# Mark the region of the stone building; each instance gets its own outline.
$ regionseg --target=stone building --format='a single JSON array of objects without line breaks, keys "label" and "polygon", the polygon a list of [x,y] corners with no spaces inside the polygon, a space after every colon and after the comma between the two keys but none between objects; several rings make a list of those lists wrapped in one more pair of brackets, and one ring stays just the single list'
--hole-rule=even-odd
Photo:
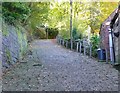
[{"label": "stone building", "polygon": [[[109,40],[109,33],[108,29],[110,28],[110,24],[111,20],[114,16],[116,12],[116,8],[109,16],[101,25],[100,32],[100,36],[101,40],[100,38],[101,42],[100,45],[102,49],[105,49],[108,55],[108,61],[110,59],[110,55]],[[120,63],[120,60],[119,62],[120,59],[119,60],[120,57],[120,46],[119,48],[120,44],[120,36],[118,37],[117,37],[113,34],[113,43],[114,49],[115,61],[116,63]],[[117,19],[115,23],[112,31],[113,33],[116,32],[119,30],[120,30],[120,24],[117,23],[120,23],[120,20],[118,22],[118,19]],[[119,18],[120,19],[120,16]]]},{"label": "stone building", "polygon": [[120,64],[120,13],[119,15],[119,20],[118,29],[119,33],[118,44],[118,61]]}]

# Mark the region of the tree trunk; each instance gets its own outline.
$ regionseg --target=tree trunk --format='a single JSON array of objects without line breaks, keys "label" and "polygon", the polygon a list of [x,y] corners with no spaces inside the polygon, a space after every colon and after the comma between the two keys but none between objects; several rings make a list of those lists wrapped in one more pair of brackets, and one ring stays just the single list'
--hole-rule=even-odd
[{"label": "tree trunk", "polygon": [[72,37],[72,0],[70,0],[70,34],[71,46],[71,50],[73,48]]}]

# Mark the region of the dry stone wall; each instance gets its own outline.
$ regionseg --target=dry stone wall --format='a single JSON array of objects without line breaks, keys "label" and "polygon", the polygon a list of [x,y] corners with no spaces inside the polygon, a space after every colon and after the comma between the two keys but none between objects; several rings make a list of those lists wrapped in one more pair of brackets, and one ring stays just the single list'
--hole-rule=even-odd
[{"label": "dry stone wall", "polygon": [[19,59],[22,58],[22,57],[25,53],[27,49],[27,40],[26,31],[23,27],[19,26],[15,26],[17,27],[10,25],[8,25],[3,22],[2,27],[2,63],[3,71],[4,71],[8,68],[9,68],[15,64],[17,62],[18,62]]}]

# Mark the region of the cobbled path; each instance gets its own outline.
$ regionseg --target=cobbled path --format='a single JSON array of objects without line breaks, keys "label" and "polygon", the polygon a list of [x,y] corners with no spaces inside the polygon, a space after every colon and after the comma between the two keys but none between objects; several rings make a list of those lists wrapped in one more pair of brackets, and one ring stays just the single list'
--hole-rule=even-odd
[{"label": "cobbled path", "polygon": [[3,77],[2,86],[3,91],[52,91],[118,91],[118,71],[108,64],[107,64],[100,62],[95,61],[95,60],[81,54],[77,52],[71,51],[57,44],[51,40],[37,40],[33,42],[32,41],[31,47],[32,55],[28,55],[24,60],[24,62],[22,62],[14,68],[6,73]]}]

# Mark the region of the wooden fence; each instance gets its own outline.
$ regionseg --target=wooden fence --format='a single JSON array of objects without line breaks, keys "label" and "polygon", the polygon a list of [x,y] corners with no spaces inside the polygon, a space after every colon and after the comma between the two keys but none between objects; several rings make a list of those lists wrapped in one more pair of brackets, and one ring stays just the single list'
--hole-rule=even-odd
[{"label": "wooden fence", "polygon": [[[85,39],[79,40],[81,39],[74,41],[73,42],[73,46],[72,50],[74,50],[78,52],[83,53],[85,55],[87,55],[91,57],[95,57],[91,54],[93,54],[92,51],[93,53],[92,47],[93,47],[91,43],[92,42],[89,42]],[[67,48],[67,49],[71,49],[70,46],[71,45],[70,42],[71,44],[70,40],[65,40],[59,36],[57,36],[56,39],[58,44],[63,46]],[[109,59],[108,56],[108,52],[105,48],[105,54],[106,60],[102,60],[107,62],[105,63],[108,63]],[[97,53],[97,48],[96,51]]]},{"label": "wooden fence", "polygon": [[[78,52],[83,53],[85,55],[90,55],[88,56],[92,57],[92,44],[90,43],[86,40],[75,40],[77,41],[73,41],[73,46],[72,50],[74,50]],[[70,41],[66,40],[65,40],[62,38],[58,36],[56,38],[58,44],[63,46],[69,49],[70,49],[70,44],[71,46]]]}]

